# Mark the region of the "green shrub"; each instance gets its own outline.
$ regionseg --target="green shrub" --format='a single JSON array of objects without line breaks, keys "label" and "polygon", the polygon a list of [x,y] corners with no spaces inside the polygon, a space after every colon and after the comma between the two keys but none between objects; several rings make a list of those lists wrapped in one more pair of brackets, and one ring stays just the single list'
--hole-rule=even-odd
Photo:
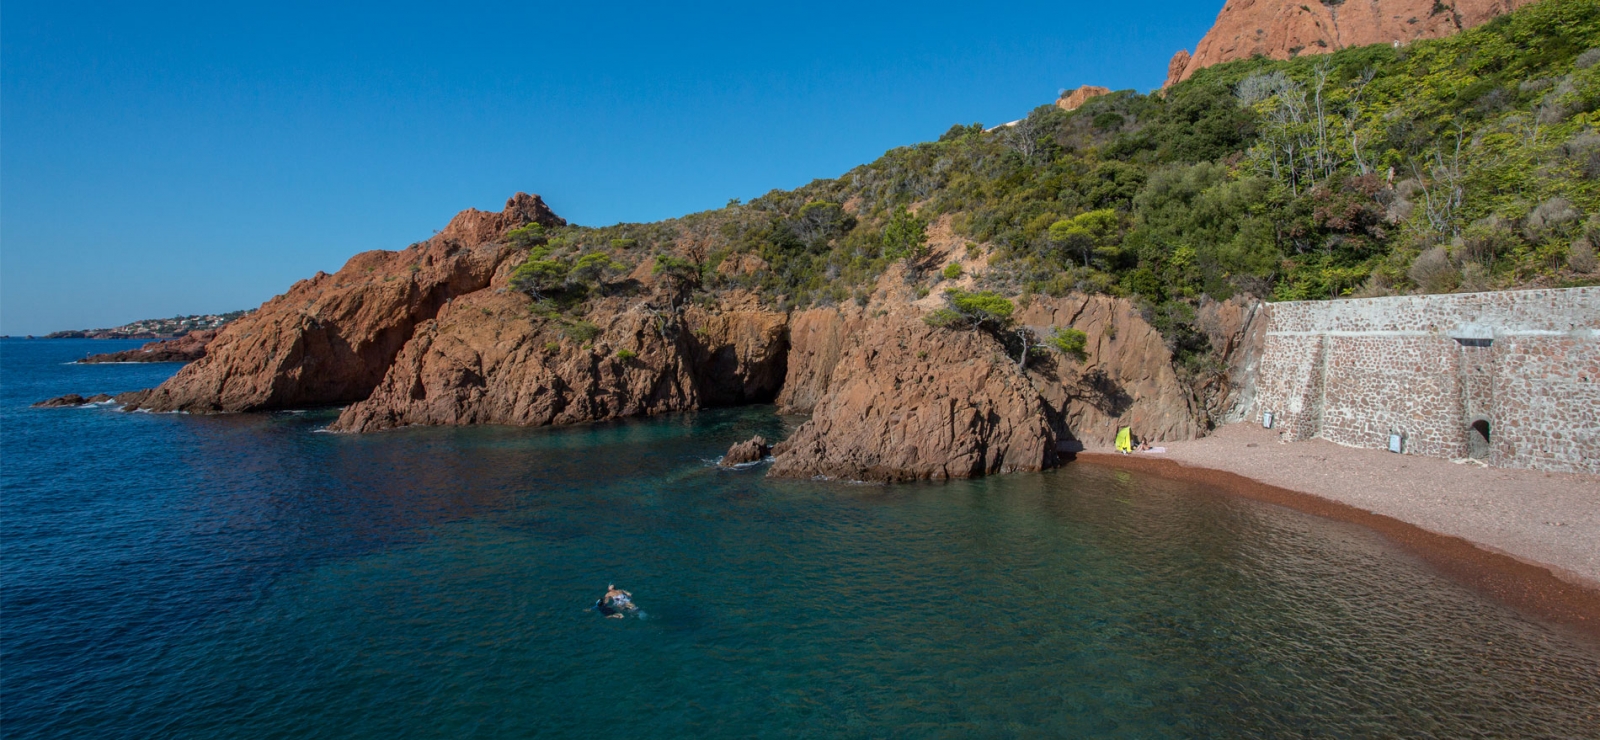
[{"label": "green shrub", "polygon": [[952,262],[946,266],[942,272],[943,277],[948,280],[954,280],[959,278],[963,274],[963,270],[960,264]]},{"label": "green shrub", "polygon": [[1057,351],[1080,362],[1087,359],[1086,345],[1088,340],[1085,332],[1074,328],[1057,328],[1047,339],[1048,345]]},{"label": "green shrub", "polygon": [[[1112,93],[1070,112],[1043,105],[1016,126],[987,133],[969,126],[954,127],[937,141],[899,147],[840,176],[666,222],[550,230],[550,256],[582,253],[582,246],[699,244],[702,262],[677,272],[673,280],[749,289],[786,308],[850,300],[899,259],[919,268],[928,255],[928,223],[945,218],[972,258],[988,257],[980,286],[1003,294],[1101,292],[1124,295],[1174,317],[1206,295],[1222,300],[1236,291],[1287,300],[1324,299],[1352,293],[1371,281],[1394,293],[1414,292],[1424,280],[1434,289],[1600,281],[1600,274],[1571,269],[1577,217],[1600,213],[1600,67],[1586,51],[1600,46],[1600,5],[1591,0],[1543,0],[1449,38],[1345,49],[1283,61],[1252,58],[1209,67],[1160,94]],[[718,260],[747,255],[763,259],[765,268],[727,277],[712,272]],[[1200,346],[1187,321],[1173,318],[1160,331],[1174,347]],[[1436,245],[1445,250],[1407,268]],[[1575,263],[1587,266],[1589,254],[1579,247]]]},{"label": "green shrub", "polygon": [[538,223],[530,223],[522,227],[507,232],[505,237],[508,243],[515,247],[524,248],[544,243],[546,239],[544,227]]},{"label": "green shrub", "polygon": [[820,200],[807,203],[789,224],[789,228],[809,249],[820,251],[832,240],[845,234],[855,227],[856,219],[845,211],[838,203]]},{"label": "green shrub", "polygon": [[614,356],[619,360],[626,362],[633,360],[638,356],[635,351],[628,349],[618,349]]},{"label": "green shrub", "polygon": [[569,339],[580,344],[586,344],[600,335],[603,331],[595,324],[587,321],[579,320],[570,323],[563,327],[563,334]]},{"label": "green shrub", "polygon": [[940,308],[923,317],[923,321],[930,326],[938,328],[951,329],[966,328],[968,324],[967,318],[955,310],[947,308]]},{"label": "green shrub", "polygon": [[631,249],[637,247],[639,242],[634,238],[612,238],[610,242],[611,247],[618,249]]}]

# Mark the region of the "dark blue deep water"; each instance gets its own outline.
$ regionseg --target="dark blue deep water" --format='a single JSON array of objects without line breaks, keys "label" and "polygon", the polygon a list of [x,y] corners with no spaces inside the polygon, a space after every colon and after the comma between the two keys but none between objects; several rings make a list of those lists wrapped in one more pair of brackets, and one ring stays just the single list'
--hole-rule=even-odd
[{"label": "dark blue deep water", "polygon": [[[28,403],[67,392],[119,391],[156,384],[176,365],[75,366],[64,362],[131,342],[0,341],[3,494],[0,513],[0,732],[6,737],[720,737],[1191,737],[1195,736],[1600,737],[1600,644],[1485,600],[1365,530],[1193,486],[1086,466],[954,484],[881,487],[765,480],[762,469],[722,472],[707,464],[733,441],[786,429],[767,407],[562,429],[418,429],[358,437],[318,433],[329,411],[203,417],[122,413],[110,408],[33,410]],[[611,581],[634,592],[649,618],[608,621],[585,609]]]}]

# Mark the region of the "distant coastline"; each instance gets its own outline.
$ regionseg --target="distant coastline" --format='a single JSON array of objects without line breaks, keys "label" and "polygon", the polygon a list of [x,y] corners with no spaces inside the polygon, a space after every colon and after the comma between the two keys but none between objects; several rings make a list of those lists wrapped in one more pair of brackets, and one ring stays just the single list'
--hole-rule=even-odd
[{"label": "distant coastline", "polygon": [[[200,331],[215,330],[254,312],[254,308],[217,314],[183,315],[169,318],[141,320],[110,328],[59,331],[44,335],[42,339],[142,339],[149,340],[172,339]],[[34,338],[32,334],[26,338]]]}]

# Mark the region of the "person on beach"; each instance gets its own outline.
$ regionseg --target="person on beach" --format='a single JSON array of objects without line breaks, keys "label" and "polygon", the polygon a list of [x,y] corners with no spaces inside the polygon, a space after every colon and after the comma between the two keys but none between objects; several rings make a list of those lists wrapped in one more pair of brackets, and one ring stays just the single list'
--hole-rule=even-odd
[{"label": "person on beach", "polygon": [[626,612],[631,611],[637,607],[631,602],[631,593],[617,588],[613,584],[609,584],[607,592],[595,603],[595,609],[608,618],[623,618]]}]

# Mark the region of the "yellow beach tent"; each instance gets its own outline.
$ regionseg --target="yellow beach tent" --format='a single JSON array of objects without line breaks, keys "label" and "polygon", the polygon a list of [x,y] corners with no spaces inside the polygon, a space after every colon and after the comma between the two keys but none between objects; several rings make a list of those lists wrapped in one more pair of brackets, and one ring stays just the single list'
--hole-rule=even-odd
[{"label": "yellow beach tent", "polygon": [[1118,432],[1115,443],[1116,450],[1123,453],[1129,453],[1132,451],[1131,440],[1131,429],[1128,427],[1121,427]]}]

